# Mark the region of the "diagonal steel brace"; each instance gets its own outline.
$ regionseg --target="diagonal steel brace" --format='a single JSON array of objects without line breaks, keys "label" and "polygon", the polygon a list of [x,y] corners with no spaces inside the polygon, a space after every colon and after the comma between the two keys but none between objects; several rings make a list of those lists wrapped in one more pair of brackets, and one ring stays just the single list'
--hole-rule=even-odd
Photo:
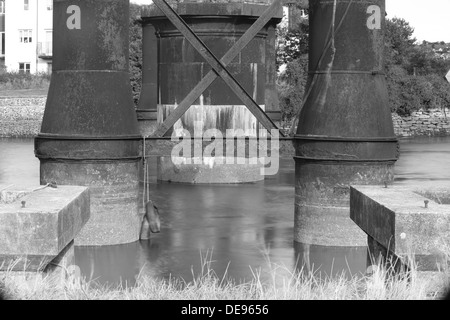
[{"label": "diagonal steel brace", "polygon": [[210,50],[175,11],[174,9],[163,0],[152,0],[158,7],[211,66],[213,68],[188,95],[175,110],[170,113],[163,123],[159,125],[153,136],[160,137],[164,136],[170,128],[174,125],[196,100],[212,83],[219,75],[224,81],[243,102],[262,125],[268,130],[277,128],[272,121],[252,98],[233,77],[226,67],[242,50],[266,24],[273,16],[275,12],[281,8],[281,0],[275,0],[272,4],[219,61]]}]

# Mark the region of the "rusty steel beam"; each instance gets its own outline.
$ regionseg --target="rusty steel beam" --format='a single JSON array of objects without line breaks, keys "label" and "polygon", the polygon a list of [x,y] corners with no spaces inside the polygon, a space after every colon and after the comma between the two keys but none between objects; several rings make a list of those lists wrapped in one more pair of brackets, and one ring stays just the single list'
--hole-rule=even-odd
[{"label": "rusty steel beam", "polygon": [[[230,63],[272,17],[276,11],[280,8],[281,4],[280,0],[275,0],[272,4],[251,27],[233,46],[224,56],[220,61],[218,59],[175,11],[174,9],[163,0],[155,0],[154,2],[159,8],[186,38],[191,44],[211,66],[213,68],[202,80],[188,95],[182,102],[157,129],[152,136],[161,137],[175,124],[194,102],[209,86],[219,75],[224,81],[243,102],[262,125],[270,132],[271,129],[278,129],[276,126],[247,92],[241,86],[226,68],[226,65]],[[279,133],[283,136],[283,132]]]}]

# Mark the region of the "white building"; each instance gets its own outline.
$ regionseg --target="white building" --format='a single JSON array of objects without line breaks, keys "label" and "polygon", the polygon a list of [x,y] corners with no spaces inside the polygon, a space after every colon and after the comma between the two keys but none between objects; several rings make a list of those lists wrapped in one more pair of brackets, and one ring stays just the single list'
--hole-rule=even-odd
[{"label": "white building", "polygon": [[53,0],[0,0],[0,31],[1,35],[0,60],[0,65],[3,64],[9,72],[27,72],[31,73],[44,72],[51,72],[52,64],[52,38]]}]

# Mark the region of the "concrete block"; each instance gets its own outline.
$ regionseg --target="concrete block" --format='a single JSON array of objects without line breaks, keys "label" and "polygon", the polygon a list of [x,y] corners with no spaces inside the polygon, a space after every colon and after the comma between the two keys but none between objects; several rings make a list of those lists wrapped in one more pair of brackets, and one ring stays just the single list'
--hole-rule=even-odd
[{"label": "concrete block", "polygon": [[0,270],[5,270],[15,261],[14,270],[23,270],[26,264],[27,271],[34,271],[43,269],[56,257],[71,243],[90,217],[90,194],[87,187],[71,186],[59,186],[55,188],[47,188],[36,190],[39,186],[28,187],[12,186],[0,186]]},{"label": "concrete block", "polygon": [[[432,271],[448,266],[446,261],[450,254],[450,182],[434,182],[430,184],[390,186],[386,188],[379,186],[352,186],[350,200],[350,217],[367,235],[371,237],[382,246],[406,263],[408,258],[413,257],[420,271]],[[425,201],[429,202],[425,206]]]},{"label": "concrete block", "polygon": [[3,277],[11,278],[16,282],[32,286],[37,282],[42,281],[44,277],[52,281],[56,284],[60,283],[64,283],[63,280],[72,275],[72,270],[76,270],[75,262],[74,241],[71,241],[60,253],[43,268],[38,270],[33,270],[30,266],[30,261],[27,256],[23,256],[14,261],[12,265],[20,265],[21,268],[16,267],[14,268],[10,267],[2,271],[0,268],[0,277],[5,276]]}]

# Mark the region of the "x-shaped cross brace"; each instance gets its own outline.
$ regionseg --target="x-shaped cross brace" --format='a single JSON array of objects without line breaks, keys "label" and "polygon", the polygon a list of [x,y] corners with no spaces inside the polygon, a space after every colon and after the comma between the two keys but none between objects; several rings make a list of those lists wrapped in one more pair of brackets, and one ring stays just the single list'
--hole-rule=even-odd
[{"label": "x-shaped cross brace", "polygon": [[[281,0],[275,0],[272,4],[219,61],[210,50],[185,22],[165,0],[152,0],[172,23],[183,35],[207,62],[211,65],[212,69],[186,97],[179,105],[176,109],[172,111],[162,124],[160,124],[152,136],[159,137],[163,137],[167,132],[181,117],[198,98],[213,82],[219,75],[224,81],[243,102],[260,123],[270,132],[271,129],[279,130],[272,121],[247,92],[241,86],[226,68],[226,67],[258,33],[281,7]],[[282,132],[279,133],[284,136]]]}]

